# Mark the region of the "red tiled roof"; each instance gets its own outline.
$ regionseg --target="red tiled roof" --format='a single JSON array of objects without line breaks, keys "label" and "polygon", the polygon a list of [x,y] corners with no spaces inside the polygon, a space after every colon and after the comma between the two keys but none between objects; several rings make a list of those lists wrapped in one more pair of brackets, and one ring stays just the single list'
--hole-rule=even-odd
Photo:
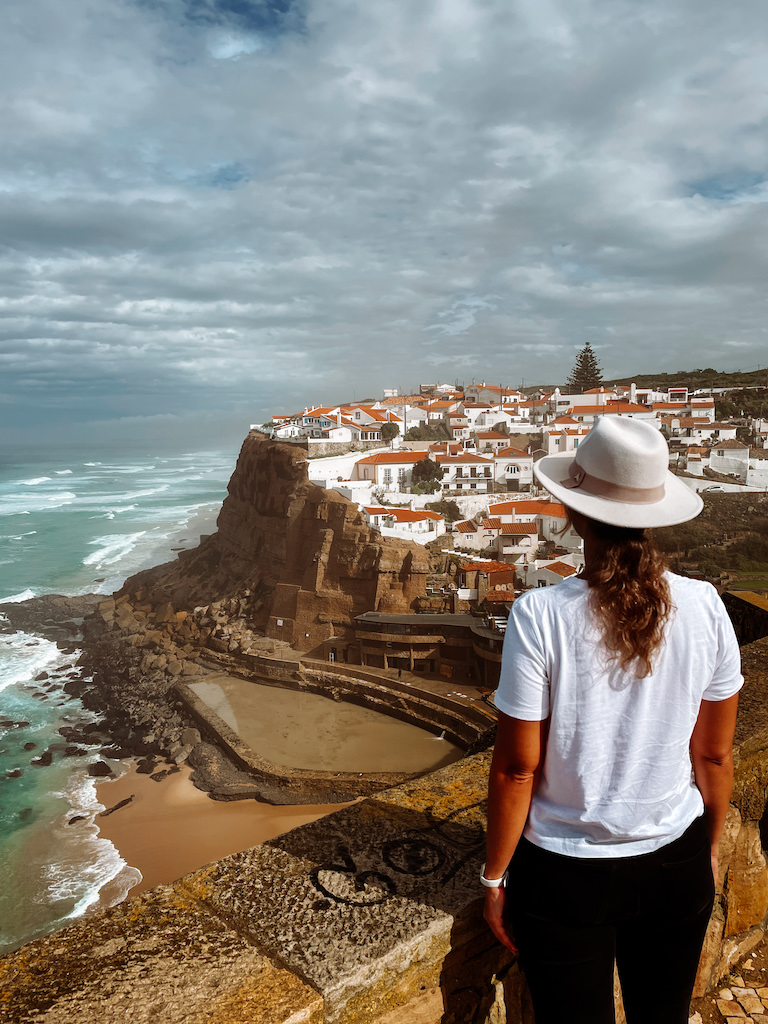
[{"label": "red tiled roof", "polygon": [[510,447],[506,447],[497,450],[495,454],[495,458],[516,458],[533,459],[533,456],[529,453]]},{"label": "red tiled roof", "polygon": [[612,389],[608,389],[601,386],[595,388],[587,390],[584,394],[604,394],[615,393]]},{"label": "red tiled roof", "polygon": [[652,410],[673,409],[686,409],[688,402],[655,402],[652,406]]},{"label": "red tiled roof", "polygon": [[513,500],[489,505],[489,514],[498,516],[511,514],[515,512],[522,514],[546,514],[565,519],[566,514],[564,505],[542,499],[522,499],[517,501]]},{"label": "red tiled roof", "polygon": [[476,532],[478,528],[477,524],[472,520],[465,520],[465,521],[454,522],[454,529],[459,532],[467,534]]},{"label": "red tiled roof", "polygon": [[646,406],[635,403],[626,402],[617,400],[608,400],[605,407],[607,412],[616,413],[635,413],[639,412],[649,413],[651,410]]},{"label": "red tiled roof", "polygon": [[567,415],[563,415],[553,420],[551,425],[568,424],[575,424],[578,422],[572,417]]},{"label": "red tiled roof", "polygon": [[477,432],[478,439],[490,440],[492,439],[507,440],[507,435],[493,430],[489,431]]},{"label": "red tiled roof", "polygon": [[531,534],[538,535],[538,528],[535,522],[522,522],[518,523],[508,523],[502,524],[501,529],[502,535],[518,535]]},{"label": "red tiled roof", "polygon": [[744,449],[750,447],[737,439],[728,439],[715,445],[713,450],[734,449]]},{"label": "red tiled roof", "polygon": [[441,442],[439,443],[431,444],[428,449],[430,453],[439,455],[440,454],[459,454],[464,450],[460,442]]},{"label": "red tiled roof", "polygon": [[427,452],[384,452],[371,455],[358,460],[357,464],[369,465],[380,464],[411,464],[422,461],[427,457]]},{"label": "red tiled roof", "polygon": [[502,526],[500,518],[483,518],[480,525],[485,529],[495,529],[500,530]]},{"label": "red tiled roof", "polygon": [[574,567],[559,561],[540,567],[542,568],[554,572],[564,578],[567,578],[577,573],[577,571]]},{"label": "red tiled roof", "polygon": [[489,588],[485,596],[484,601],[494,603],[513,603],[515,599],[515,595],[514,591],[506,590],[500,587]]}]

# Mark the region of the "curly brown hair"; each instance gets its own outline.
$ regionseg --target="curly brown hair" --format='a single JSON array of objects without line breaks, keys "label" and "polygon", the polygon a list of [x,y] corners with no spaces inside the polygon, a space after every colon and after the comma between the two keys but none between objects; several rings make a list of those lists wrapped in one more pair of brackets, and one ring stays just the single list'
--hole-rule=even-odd
[{"label": "curly brown hair", "polygon": [[664,559],[645,530],[620,527],[589,520],[589,527],[593,536],[597,557],[593,557],[582,574],[592,591],[591,603],[601,625],[606,646],[625,672],[632,672],[639,679],[652,673],[654,659],[663,641],[664,629],[673,609],[670,589],[664,574],[666,567]]}]

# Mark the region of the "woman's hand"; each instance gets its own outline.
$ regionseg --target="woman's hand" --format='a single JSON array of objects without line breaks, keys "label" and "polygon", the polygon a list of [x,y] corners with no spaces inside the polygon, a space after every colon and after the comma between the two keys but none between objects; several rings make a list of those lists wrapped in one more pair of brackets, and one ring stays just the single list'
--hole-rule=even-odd
[{"label": "woman's hand", "polygon": [[508,932],[503,920],[503,913],[506,897],[505,887],[500,886],[495,888],[486,888],[485,895],[484,917],[497,939],[514,954],[518,956],[518,949],[514,941],[514,937]]}]

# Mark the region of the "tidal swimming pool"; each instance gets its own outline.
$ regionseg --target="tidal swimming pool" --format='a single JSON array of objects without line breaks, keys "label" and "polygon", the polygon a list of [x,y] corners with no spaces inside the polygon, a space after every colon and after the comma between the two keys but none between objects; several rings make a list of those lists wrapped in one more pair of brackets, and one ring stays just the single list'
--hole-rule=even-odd
[{"label": "tidal swimming pool", "polygon": [[216,682],[191,682],[188,687],[214,712],[259,756],[276,765],[296,769],[354,773],[414,773],[432,771],[462,757],[462,749],[422,728],[370,709],[316,694],[260,684],[236,677],[218,678]]}]

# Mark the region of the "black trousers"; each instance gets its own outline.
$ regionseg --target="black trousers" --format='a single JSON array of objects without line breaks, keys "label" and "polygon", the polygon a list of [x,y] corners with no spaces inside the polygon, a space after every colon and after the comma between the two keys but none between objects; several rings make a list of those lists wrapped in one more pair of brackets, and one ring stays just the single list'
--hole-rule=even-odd
[{"label": "black trousers", "polygon": [[702,816],[679,838],[656,852],[628,858],[596,859],[574,858],[548,852],[522,839],[510,865],[505,914],[520,950],[520,961],[530,987],[537,1024],[614,1024],[613,977],[615,959],[620,978],[628,1024],[686,1024],[699,957],[715,896],[705,822]]}]

